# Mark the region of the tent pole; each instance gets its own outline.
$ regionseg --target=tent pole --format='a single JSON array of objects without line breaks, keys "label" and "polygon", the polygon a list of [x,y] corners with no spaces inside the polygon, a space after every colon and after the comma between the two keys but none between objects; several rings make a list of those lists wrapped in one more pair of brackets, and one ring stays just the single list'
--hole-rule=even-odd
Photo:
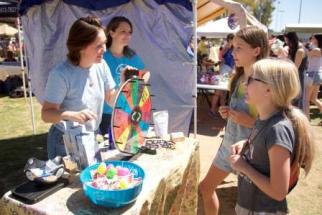
[{"label": "tent pole", "polygon": [[[35,117],[33,104],[32,95],[32,90],[30,78],[29,71],[26,73],[28,78],[29,94],[29,104],[31,113],[32,127],[33,131],[33,135],[37,135],[36,134]],[[20,46],[21,62],[23,74],[23,78],[24,77],[25,71],[23,68],[24,68],[23,59],[22,46],[20,28],[20,17],[17,18],[17,19],[19,27],[18,29],[19,33],[19,42]],[[26,54],[25,56],[26,68],[29,68],[28,63],[28,58]],[[24,50],[24,53],[27,54],[26,46],[23,46]],[[24,89],[25,99],[26,97],[26,88],[24,84]]]},{"label": "tent pole", "polygon": [[197,138],[197,32],[196,34],[197,26],[197,0],[192,0],[193,12],[193,35],[194,53],[194,58],[193,67],[195,84],[194,95],[194,138]]},{"label": "tent pole", "polygon": [[19,44],[20,60],[20,64],[22,76],[23,85],[24,95],[25,100],[27,100],[26,87],[25,73],[23,61],[22,43],[21,36],[20,25],[20,21],[19,17],[17,17],[17,21],[18,35]]}]

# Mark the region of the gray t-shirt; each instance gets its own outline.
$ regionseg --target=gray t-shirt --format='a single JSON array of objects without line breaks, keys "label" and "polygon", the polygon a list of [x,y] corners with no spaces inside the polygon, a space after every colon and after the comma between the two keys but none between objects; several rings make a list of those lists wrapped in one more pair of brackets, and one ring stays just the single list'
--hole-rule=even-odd
[{"label": "gray t-shirt", "polygon": [[[84,109],[89,109],[97,115],[97,120],[93,120],[86,123],[86,128],[93,131],[98,129],[101,119],[105,95],[106,91],[115,87],[115,83],[113,79],[109,68],[104,60],[100,63],[92,65],[89,69],[85,69],[78,66],[75,66],[66,60],[54,68],[50,73],[47,82],[45,92],[45,101],[56,104],[60,104],[61,111],[80,111]],[[64,131],[64,127],[60,122],[54,125],[60,130]]]},{"label": "gray t-shirt", "polygon": [[[291,121],[284,116],[282,112],[278,112],[270,118],[266,120],[257,120],[255,124],[255,129],[251,136],[251,142],[249,150],[245,150],[244,157],[252,167],[261,173],[269,177],[270,173],[269,157],[268,150],[274,145],[278,145],[283,147],[290,151],[291,157],[293,160],[295,145],[295,136]],[[245,176],[238,176],[238,204],[242,207],[257,212],[267,212],[274,213],[278,211],[282,212],[286,212],[288,211],[286,199],[279,201],[274,200],[263,192]]]}]

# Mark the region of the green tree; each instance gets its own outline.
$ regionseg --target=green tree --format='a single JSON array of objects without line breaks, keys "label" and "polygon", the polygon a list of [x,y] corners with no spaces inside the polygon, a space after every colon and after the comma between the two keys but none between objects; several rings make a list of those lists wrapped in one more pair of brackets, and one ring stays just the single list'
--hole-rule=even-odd
[{"label": "green tree", "polygon": [[275,9],[274,5],[272,4],[277,0],[234,0],[244,5],[245,8],[249,11],[263,24],[267,26],[272,22],[272,14]]}]

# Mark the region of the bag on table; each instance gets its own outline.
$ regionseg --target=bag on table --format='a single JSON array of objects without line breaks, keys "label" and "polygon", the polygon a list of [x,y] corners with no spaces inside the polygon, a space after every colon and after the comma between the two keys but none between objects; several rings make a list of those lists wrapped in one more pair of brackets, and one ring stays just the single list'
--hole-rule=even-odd
[{"label": "bag on table", "polygon": [[71,157],[72,161],[76,162],[79,170],[81,170],[97,162],[97,154],[99,150],[98,144],[96,140],[95,141],[95,136],[94,131],[88,131],[85,125],[73,122],[66,121],[64,122],[65,130],[63,137],[64,142],[67,156]]}]

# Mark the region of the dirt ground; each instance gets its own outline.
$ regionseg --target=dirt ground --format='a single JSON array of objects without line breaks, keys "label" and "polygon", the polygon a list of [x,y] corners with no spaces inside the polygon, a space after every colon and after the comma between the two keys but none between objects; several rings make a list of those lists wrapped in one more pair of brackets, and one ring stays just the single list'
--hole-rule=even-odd
[{"label": "dirt ground", "polygon": [[[321,144],[322,136],[322,126],[314,126],[316,123],[316,119],[313,124],[312,129],[314,130],[316,142],[316,158],[310,174],[305,178],[303,176],[298,184],[291,193],[287,197],[289,205],[290,214],[321,214],[322,208],[322,163],[322,154],[321,156],[322,148]],[[200,142],[200,154],[201,166],[200,181],[204,178],[221,143],[224,132],[225,121],[220,118],[221,117],[215,118],[208,114],[209,108],[204,99],[198,101],[198,119],[197,123],[198,127],[197,137]],[[235,214],[234,209],[237,192],[237,177],[231,174],[225,180],[219,187],[217,191],[219,198],[221,208],[220,209],[220,214],[227,215]],[[202,209],[199,208],[198,214],[203,214]]]}]

